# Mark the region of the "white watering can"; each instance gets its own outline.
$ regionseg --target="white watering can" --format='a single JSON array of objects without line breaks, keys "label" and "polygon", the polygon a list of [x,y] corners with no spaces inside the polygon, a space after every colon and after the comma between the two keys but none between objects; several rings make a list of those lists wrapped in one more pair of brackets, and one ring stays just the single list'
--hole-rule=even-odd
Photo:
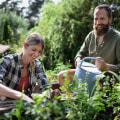
[{"label": "white watering can", "polygon": [[[96,90],[93,90],[94,87],[96,83],[97,78],[101,78],[99,77],[104,78],[105,76],[106,75],[101,75],[102,71],[97,68],[96,67],[94,64],[87,62],[86,62],[83,60],[89,59],[93,59],[97,60],[99,58],[91,57],[86,57],[81,60],[81,61],[77,63],[77,67],[76,70],[74,80],[76,80],[78,81],[78,85],[77,88],[79,85],[80,81],[79,81],[80,79],[82,83],[85,83],[86,80],[88,87],[88,89],[87,87],[89,94],[89,96],[93,96],[95,91]],[[75,78],[76,76],[78,78],[76,79]]]}]

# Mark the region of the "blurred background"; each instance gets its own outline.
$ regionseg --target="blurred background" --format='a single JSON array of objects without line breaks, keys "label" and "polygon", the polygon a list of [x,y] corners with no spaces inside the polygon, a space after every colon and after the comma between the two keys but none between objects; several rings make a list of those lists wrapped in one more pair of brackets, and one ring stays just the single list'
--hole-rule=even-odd
[{"label": "blurred background", "polygon": [[115,29],[120,30],[120,1],[118,0],[63,0],[0,0],[0,44],[6,45],[10,45],[12,47],[1,55],[0,58],[1,59],[3,55],[10,54],[17,52],[20,53],[22,50],[23,43],[27,35],[33,32],[37,32],[41,34],[45,41],[45,47],[43,55],[39,58],[43,65],[46,70],[52,70],[56,69],[58,73],[61,69],[74,68],[74,58],[77,52],[80,48],[84,40],[86,35],[93,29],[93,11],[95,7],[99,4],[109,4],[113,11],[113,20],[112,25]]}]

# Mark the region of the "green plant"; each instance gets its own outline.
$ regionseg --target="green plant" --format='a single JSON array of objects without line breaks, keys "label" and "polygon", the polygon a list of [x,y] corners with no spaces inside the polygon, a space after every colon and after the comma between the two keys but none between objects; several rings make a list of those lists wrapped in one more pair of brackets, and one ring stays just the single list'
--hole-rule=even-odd
[{"label": "green plant", "polygon": [[10,44],[11,42],[14,43],[13,39],[14,41],[13,36],[13,32],[10,26],[8,18],[6,17],[4,21],[2,32],[1,41],[2,44]]},{"label": "green plant", "polygon": [[[115,80],[115,75],[119,80],[120,78],[115,73],[111,72],[114,76],[110,79],[109,75],[105,81],[103,89],[98,85],[98,81],[96,85],[98,87],[97,88],[94,95],[90,97],[87,89],[87,85],[85,81],[84,85],[81,81],[78,88],[76,85],[78,84],[77,81],[73,81],[73,83],[71,84],[66,82],[67,88],[61,87],[61,91],[66,93],[64,94],[66,95],[57,97],[50,99],[52,100],[48,99],[48,95],[49,89],[45,91],[45,94],[37,95],[33,98],[35,100],[35,104],[32,104],[22,101],[22,99],[18,102],[16,104],[17,108],[14,109],[8,113],[6,113],[3,118],[2,116],[1,118],[7,120],[14,119],[33,120],[81,120],[119,120],[120,114],[119,115],[120,109],[120,98],[119,100],[120,94],[120,84],[114,82]],[[112,80],[113,87],[112,88],[112,92],[111,90],[110,81],[108,80]],[[64,97],[64,101],[60,101],[63,99]],[[80,86],[84,86],[82,87],[80,87]]]},{"label": "green plant", "polygon": [[[11,120],[15,119],[22,120],[20,119],[27,120],[55,120],[53,119],[58,120],[60,120],[64,118],[65,114],[65,110],[63,105],[60,101],[59,103],[59,99],[60,98],[56,97],[53,99],[49,100],[48,98],[49,97],[45,95],[47,94],[43,94],[41,95],[36,95],[33,99],[35,100],[35,104],[31,104],[21,100],[17,102],[16,103],[17,108],[11,109],[13,110],[8,113],[5,113],[4,118],[6,120]],[[43,93],[48,93],[48,91],[46,91]]]},{"label": "green plant", "polygon": [[56,63],[56,67],[52,70],[47,70],[46,73],[47,77],[49,81],[49,82],[53,82],[58,81],[58,77],[57,76],[60,71],[70,69],[71,65],[69,64],[65,65],[61,62],[60,61],[57,65]]}]

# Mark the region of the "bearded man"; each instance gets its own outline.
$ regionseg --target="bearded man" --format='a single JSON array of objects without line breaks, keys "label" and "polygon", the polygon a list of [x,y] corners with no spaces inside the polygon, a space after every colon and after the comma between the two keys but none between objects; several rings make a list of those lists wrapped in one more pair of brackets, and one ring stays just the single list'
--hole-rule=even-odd
[{"label": "bearded man", "polygon": [[[82,58],[87,57],[97,57],[98,59],[99,60],[94,61],[96,66],[99,70],[106,71],[113,71],[118,73],[120,70],[120,33],[116,30],[111,27],[112,17],[112,12],[111,8],[107,5],[100,5],[96,7],[94,11],[94,20],[93,31],[92,31],[87,35],[83,44],[77,54],[75,58],[75,67],[77,66],[77,62],[81,61]],[[60,86],[64,86],[63,78],[63,74],[67,72],[68,73],[67,78],[72,80],[73,78],[74,77],[70,77],[75,74],[76,69],[70,69],[72,70],[62,71],[58,74],[58,78],[59,80]]]}]

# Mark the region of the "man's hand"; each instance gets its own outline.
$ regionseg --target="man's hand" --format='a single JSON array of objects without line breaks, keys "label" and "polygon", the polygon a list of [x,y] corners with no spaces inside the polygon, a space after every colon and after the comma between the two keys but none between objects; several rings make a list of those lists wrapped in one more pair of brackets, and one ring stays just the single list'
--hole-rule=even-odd
[{"label": "man's hand", "polygon": [[105,62],[103,58],[99,57],[98,58],[97,56],[98,60],[96,60],[95,64],[98,69],[104,71],[108,71],[109,69],[109,65]]}]

